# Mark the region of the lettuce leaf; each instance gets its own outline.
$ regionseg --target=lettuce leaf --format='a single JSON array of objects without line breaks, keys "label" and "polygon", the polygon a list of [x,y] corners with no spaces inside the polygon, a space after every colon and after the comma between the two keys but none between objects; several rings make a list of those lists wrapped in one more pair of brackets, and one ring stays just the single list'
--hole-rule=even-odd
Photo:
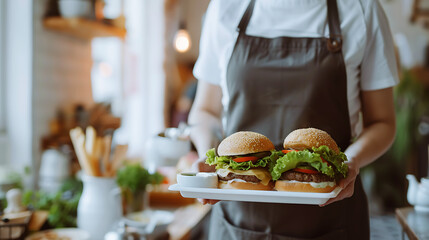
[{"label": "lettuce leaf", "polygon": [[346,155],[342,152],[338,154],[337,154],[326,146],[321,146],[318,148],[312,148],[313,152],[318,154],[324,159],[334,165],[337,172],[343,175],[344,179],[347,175],[348,171],[348,166],[343,162],[347,161],[347,159]]},{"label": "lettuce leaf", "polygon": [[307,150],[302,151],[290,152],[277,160],[275,165],[272,170],[271,173],[273,180],[277,180],[281,177],[282,173],[295,168],[303,163],[307,163],[318,170],[332,178],[335,174],[332,168],[327,165],[327,164],[322,162],[319,154],[314,154]]},{"label": "lettuce leaf", "polygon": [[214,148],[209,150],[206,154],[207,158],[206,163],[210,165],[216,165],[216,169],[224,169],[231,168],[235,170],[248,170],[252,168],[263,167],[269,166],[268,165],[271,160],[270,156],[269,156],[259,159],[254,163],[252,161],[240,162],[240,163],[233,161],[231,156],[216,156],[215,150]]},{"label": "lettuce leaf", "polygon": [[[318,148],[313,148],[311,151],[307,150],[290,152],[281,157],[274,163],[272,162],[275,166],[270,166],[270,172],[273,178],[273,180],[277,180],[281,177],[282,173],[300,166],[310,166],[322,173],[330,177],[335,178],[341,174],[344,178],[347,176],[348,168],[344,162],[347,158],[344,153],[337,154],[331,150],[326,146],[322,146]],[[331,164],[331,167],[325,162],[322,161],[321,157]]]},{"label": "lettuce leaf", "polygon": [[206,152],[207,160],[206,158],[206,163],[210,165],[217,164],[215,163],[216,159],[215,161],[216,156],[215,149],[213,148],[209,150]]},{"label": "lettuce leaf", "polygon": [[282,151],[279,151],[273,150],[272,149],[271,154],[269,157],[269,162],[268,160],[269,167],[268,165],[269,169],[269,172],[272,172],[273,169],[276,164],[276,161],[280,158],[285,155]]},{"label": "lettuce leaf", "polygon": [[[216,165],[216,169],[224,169],[231,168],[235,170],[248,170],[252,168],[263,167],[268,167],[270,173],[271,173],[273,180],[278,180],[282,174],[282,173],[297,167],[311,167],[324,174],[330,177],[335,178],[341,175],[345,178],[348,172],[348,166],[344,163],[347,159],[346,155],[341,152],[338,154],[331,150],[326,146],[322,146],[318,148],[313,148],[310,150],[296,151],[285,154],[281,151],[277,151],[275,150],[271,151],[271,155],[258,160],[254,163],[250,161],[238,163],[232,160],[232,156],[217,156],[214,148],[209,150],[206,154],[207,158],[206,163],[210,165]],[[331,164],[331,166],[322,161],[321,157]]]}]

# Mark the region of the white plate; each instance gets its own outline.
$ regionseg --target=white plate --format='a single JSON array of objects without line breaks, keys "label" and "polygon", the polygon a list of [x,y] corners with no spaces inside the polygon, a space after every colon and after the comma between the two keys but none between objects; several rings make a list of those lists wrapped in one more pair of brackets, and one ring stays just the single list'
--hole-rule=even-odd
[{"label": "white plate", "polygon": [[152,233],[150,233],[151,237],[156,239],[156,236],[160,235],[165,233],[168,226],[174,219],[174,213],[170,211],[156,210],[147,210],[139,212],[131,213],[122,219],[128,226],[136,228],[145,231],[147,226],[150,222],[151,218],[156,214],[158,220],[154,228]]},{"label": "white plate", "polygon": [[176,183],[167,188],[171,191],[180,191],[181,195],[186,198],[199,198],[221,200],[243,201],[248,202],[266,202],[277,203],[298,204],[319,205],[325,203],[329,199],[337,196],[341,189],[339,186],[330,193],[319,193],[297,192],[270,191],[254,190],[241,190],[229,189],[207,188],[182,187]]},{"label": "white plate", "polygon": [[44,239],[49,240],[57,239],[78,240],[86,240],[90,239],[90,237],[89,233],[84,230],[76,228],[65,228],[61,229],[55,229],[38,232],[29,236],[30,237],[24,238],[27,240],[35,240]]},{"label": "white plate", "polygon": [[144,210],[146,211],[137,212],[128,214],[124,219],[130,226],[140,227],[144,227],[145,226],[150,222],[151,218],[152,217],[156,214],[159,220],[157,223],[157,226],[170,224],[174,219],[174,213],[173,213],[169,211],[157,210]]}]

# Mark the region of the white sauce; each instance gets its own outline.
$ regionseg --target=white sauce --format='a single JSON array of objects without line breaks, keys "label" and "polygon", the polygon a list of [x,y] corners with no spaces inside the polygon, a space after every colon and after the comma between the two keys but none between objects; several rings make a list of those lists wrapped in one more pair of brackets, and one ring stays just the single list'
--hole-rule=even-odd
[{"label": "white sauce", "polygon": [[311,185],[312,187],[317,188],[324,188],[328,186],[331,187],[335,186],[337,184],[334,182],[322,182],[318,183],[314,182],[301,182],[293,180],[291,180],[287,182],[296,183],[306,183]]},{"label": "white sauce", "polygon": [[229,180],[228,183],[237,182],[247,182],[241,179],[231,179],[233,180]]}]

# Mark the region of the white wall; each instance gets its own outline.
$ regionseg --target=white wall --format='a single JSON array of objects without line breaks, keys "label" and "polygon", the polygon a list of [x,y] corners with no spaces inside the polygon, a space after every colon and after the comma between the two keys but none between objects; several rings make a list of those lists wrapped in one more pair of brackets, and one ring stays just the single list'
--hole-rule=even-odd
[{"label": "white wall", "polygon": [[[421,24],[413,24],[409,21],[411,12],[411,7],[414,0],[380,0],[390,24],[391,29],[393,34],[397,40],[397,44],[400,44],[399,49],[401,57],[401,63],[407,67],[411,67],[417,64],[422,64],[424,60],[425,48],[428,41],[428,36],[429,30],[424,28],[423,28]],[[402,42],[397,36],[401,33],[405,38],[411,51],[407,51],[406,46],[401,46]]]},{"label": "white wall", "polygon": [[5,7],[6,5],[4,1],[0,1],[0,166],[8,163],[9,156],[8,155],[9,152],[8,139],[6,132],[6,107],[5,103],[6,103],[5,77],[4,66],[6,62],[4,61],[5,57],[5,39],[6,37],[4,33],[6,24],[6,11]]},{"label": "white wall", "polygon": [[42,24],[42,20],[48,0],[38,0],[34,1],[33,14],[34,39],[33,64],[33,77],[32,100],[33,118],[32,125],[33,133],[32,137],[33,143],[33,154],[36,165],[36,170],[40,160],[40,141],[41,137],[49,133],[49,123],[55,116],[57,109],[61,107],[69,107],[73,104],[78,103],[82,103],[88,105],[92,103],[91,82],[91,69],[92,65],[91,46],[91,42],[44,29]]},{"label": "white wall", "polygon": [[[4,134],[5,128],[5,99],[4,95],[5,93],[4,68],[5,60],[4,62],[5,53],[4,55],[5,49],[5,43],[4,38],[6,37],[4,33],[6,24],[6,18],[5,3],[4,1],[0,1],[0,139],[2,134]],[[0,150],[0,156],[1,158],[1,149]],[[2,158],[1,160],[0,158],[0,163],[1,163]],[[0,147],[1,148],[1,144]]]}]

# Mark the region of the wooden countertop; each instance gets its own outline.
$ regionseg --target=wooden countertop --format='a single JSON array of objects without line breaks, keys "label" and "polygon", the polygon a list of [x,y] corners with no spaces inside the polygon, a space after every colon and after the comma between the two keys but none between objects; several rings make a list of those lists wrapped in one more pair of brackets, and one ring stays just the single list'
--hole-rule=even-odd
[{"label": "wooden countertop", "polygon": [[410,240],[423,239],[429,239],[429,213],[416,212],[413,207],[407,207],[403,208],[399,208],[395,210],[395,214],[397,219],[402,227],[403,230],[407,235]]},{"label": "wooden countertop", "polygon": [[168,226],[167,230],[169,234],[171,240],[182,240],[189,239],[191,231],[206,215],[210,211],[211,207],[210,205],[203,205],[199,203],[194,203],[196,204],[189,205],[185,207],[180,208],[175,211],[175,217],[172,223]]}]

